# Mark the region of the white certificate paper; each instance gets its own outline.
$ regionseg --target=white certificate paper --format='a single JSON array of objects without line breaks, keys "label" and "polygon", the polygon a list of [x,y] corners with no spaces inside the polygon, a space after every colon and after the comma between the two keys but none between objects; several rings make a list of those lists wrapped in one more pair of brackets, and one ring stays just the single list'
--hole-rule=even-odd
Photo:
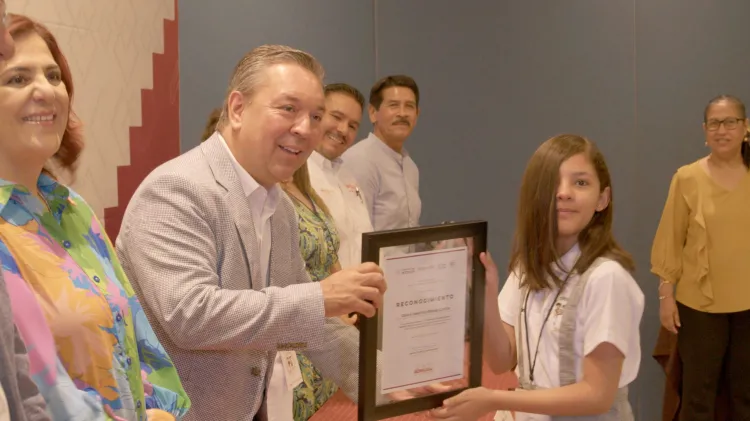
[{"label": "white certificate paper", "polygon": [[467,247],[456,248],[411,254],[391,255],[381,261],[388,287],[384,296],[382,328],[382,366],[381,393],[385,394],[429,384],[464,378],[464,353],[467,281]]}]

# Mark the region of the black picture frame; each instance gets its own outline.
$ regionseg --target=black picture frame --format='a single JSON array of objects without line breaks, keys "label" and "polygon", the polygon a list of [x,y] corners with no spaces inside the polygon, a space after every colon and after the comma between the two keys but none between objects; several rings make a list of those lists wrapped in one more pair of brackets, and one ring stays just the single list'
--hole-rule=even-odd
[{"label": "black picture frame", "polygon": [[[482,380],[482,361],[484,313],[485,270],[478,256],[486,251],[488,222],[484,221],[467,221],[446,223],[439,225],[366,233],[362,234],[362,261],[380,263],[380,249],[388,247],[435,243],[440,241],[461,238],[473,238],[472,265],[468,323],[468,330],[470,343],[468,388],[480,387]],[[369,318],[360,316],[357,324],[360,332],[358,421],[377,421],[387,418],[424,411],[442,406],[444,400],[465,390],[465,388],[383,405],[377,405],[377,364],[379,316]]]}]

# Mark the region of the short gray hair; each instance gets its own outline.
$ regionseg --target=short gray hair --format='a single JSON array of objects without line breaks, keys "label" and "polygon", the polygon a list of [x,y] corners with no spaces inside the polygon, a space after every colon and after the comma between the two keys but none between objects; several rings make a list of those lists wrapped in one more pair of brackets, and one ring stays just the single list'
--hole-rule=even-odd
[{"label": "short gray hair", "polygon": [[237,91],[247,96],[252,96],[257,88],[262,72],[272,65],[287,63],[295,64],[309,71],[318,77],[322,83],[325,73],[323,66],[309,53],[286,46],[280,45],[262,45],[248,52],[237,64],[231,77],[222,108],[222,112],[216,128],[222,129],[228,122],[228,100],[232,92]]}]

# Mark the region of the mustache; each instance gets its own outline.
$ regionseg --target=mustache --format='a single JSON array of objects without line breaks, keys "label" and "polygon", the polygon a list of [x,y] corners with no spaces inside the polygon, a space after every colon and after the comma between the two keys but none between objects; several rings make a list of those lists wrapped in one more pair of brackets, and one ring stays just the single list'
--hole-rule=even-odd
[{"label": "mustache", "polygon": [[411,126],[410,122],[406,119],[400,118],[393,122],[393,125],[400,124],[400,123],[404,123],[409,126]]}]

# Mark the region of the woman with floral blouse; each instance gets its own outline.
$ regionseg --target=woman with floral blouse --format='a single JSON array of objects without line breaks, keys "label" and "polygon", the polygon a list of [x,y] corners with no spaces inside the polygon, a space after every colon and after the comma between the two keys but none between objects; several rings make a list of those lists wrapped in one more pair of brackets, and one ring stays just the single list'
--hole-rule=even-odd
[{"label": "woman with floral blouse", "polygon": [[[338,257],[339,237],[329,211],[319,196],[311,186],[307,164],[304,165],[294,173],[292,180],[282,183],[282,187],[293,203],[298,216],[299,226],[300,251],[305,262],[306,269],[312,281],[319,282],[340,269]],[[307,421],[337,390],[337,386],[330,380],[323,378],[321,374],[303,354],[297,353],[298,360],[303,381],[294,389],[293,406],[294,421]],[[352,324],[354,319],[343,319]]]},{"label": "woman with floral blouse", "polygon": [[[141,421],[147,419],[149,410],[166,411],[178,420],[186,413],[190,405],[171,360],[158,341],[122,269],[112,246],[97,217],[81,196],[61,182],[58,176],[73,173],[82,148],[81,124],[71,107],[73,88],[70,69],[54,38],[45,27],[23,16],[11,15],[8,26],[16,45],[16,54],[7,61],[0,61],[0,259],[3,276],[14,304],[17,297],[36,301],[47,325],[32,324],[29,318],[14,315],[14,320],[28,348],[32,369],[46,370],[41,360],[49,364],[50,355],[34,355],[38,344],[32,339],[46,337],[38,332],[48,329],[57,354],[50,356],[61,366],[60,375],[50,376],[46,371],[31,373],[46,399],[61,382],[66,390],[73,387],[98,405],[113,420]],[[62,415],[53,413],[53,419],[82,419],[79,414]]]}]

